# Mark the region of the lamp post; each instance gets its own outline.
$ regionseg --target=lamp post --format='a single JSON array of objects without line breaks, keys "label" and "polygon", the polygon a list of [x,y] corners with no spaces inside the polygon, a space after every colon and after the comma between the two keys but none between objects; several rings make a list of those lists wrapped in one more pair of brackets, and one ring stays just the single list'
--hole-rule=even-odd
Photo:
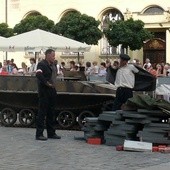
[{"label": "lamp post", "polygon": [[[8,0],[5,0],[5,23],[8,24]],[[8,53],[6,51],[5,56],[6,61],[8,57]]]},{"label": "lamp post", "polygon": [[5,22],[7,25],[8,21],[8,0],[5,0]]}]

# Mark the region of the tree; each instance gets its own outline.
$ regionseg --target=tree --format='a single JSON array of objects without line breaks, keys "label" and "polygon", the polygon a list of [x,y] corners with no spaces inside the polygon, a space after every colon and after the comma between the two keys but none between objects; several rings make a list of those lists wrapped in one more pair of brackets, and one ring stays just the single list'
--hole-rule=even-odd
[{"label": "tree", "polygon": [[26,32],[31,31],[37,29],[41,29],[47,31],[51,31],[52,27],[54,26],[54,22],[51,20],[50,20],[45,16],[39,15],[35,15],[37,16],[29,16],[22,20],[21,21],[21,22],[15,25],[14,29],[14,33],[20,34]]},{"label": "tree", "polygon": [[55,25],[53,29],[53,32],[64,36],[81,42],[89,44],[94,44],[94,45],[98,44],[98,40],[101,39],[102,35],[102,33],[98,27],[100,23],[100,22],[95,20],[93,17],[83,14],[73,11],[75,12],[70,12],[61,18],[60,22]]},{"label": "tree", "polygon": [[13,36],[13,29],[8,27],[8,24],[4,23],[1,23],[0,26],[0,36],[7,37]]},{"label": "tree", "polygon": [[143,46],[143,42],[148,39],[153,38],[153,36],[148,30],[144,28],[144,23],[140,20],[135,20],[135,22],[132,18],[125,21],[121,20],[113,22],[110,23],[108,27],[104,31],[104,33],[110,45],[116,47],[121,44],[123,49],[128,48],[129,46],[130,50],[139,50]]}]

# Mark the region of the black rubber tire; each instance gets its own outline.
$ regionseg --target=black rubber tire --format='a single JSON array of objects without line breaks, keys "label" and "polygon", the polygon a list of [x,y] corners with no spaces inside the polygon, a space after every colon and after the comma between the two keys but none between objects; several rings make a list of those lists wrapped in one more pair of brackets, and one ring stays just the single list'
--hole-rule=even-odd
[{"label": "black rubber tire", "polygon": [[35,123],[35,113],[30,109],[22,109],[19,113],[19,122],[20,122],[22,126],[26,127],[30,127],[31,125]]},{"label": "black rubber tire", "polygon": [[58,114],[57,120],[59,125],[64,129],[68,129],[72,127],[74,125],[76,121],[76,117],[74,113],[70,111],[66,110],[62,111]]},{"label": "black rubber tire", "polygon": [[95,117],[95,114],[93,112],[86,110],[85,110],[81,112],[78,117],[78,125],[79,123],[80,127],[83,127],[85,122],[84,118],[85,119],[87,117]]},{"label": "black rubber tire", "polygon": [[4,108],[1,112],[0,116],[2,125],[6,126],[6,127],[14,125],[14,124],[17,120],[17,115],[16,111],[10,108]]}]

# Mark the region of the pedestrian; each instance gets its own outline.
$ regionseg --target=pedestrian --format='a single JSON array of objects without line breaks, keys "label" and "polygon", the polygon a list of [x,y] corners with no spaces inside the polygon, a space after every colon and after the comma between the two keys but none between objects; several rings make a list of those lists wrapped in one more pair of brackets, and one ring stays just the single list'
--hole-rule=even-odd
[{"label": "pedestrian", "polygon": [[28,72],[30,75],[35,75],[36,71],[36,62],[35,58],[30,58],[30,62],[31,66],[29,67]]},{"label": "pedestrian", "polygon": [[77,68],[74,61],[70,61],[70,71],[77,71]]},{"label": "pedestrian", "polygon": [[145,69],[145,65],[147,65],[149,68],[151,65],[149,57],[148,59],[147,57],[143,66],[143,69]]},{"label": "pedestrian", "polygon": [[18,68],[16,64],[14,63],[14,59],[11,59],[10,63],[11,61],[11,66],[12,66],[18,70]]},{"label": "pedestrian", "polygon": [[[55,133],[54,121],[54,117],[56,101],[56,95],[57,95],[54,82],[55,82],[54,78],[57,78],[53,75],[57,74],[53,68],[55,57],[55,51],[51,49],[47,49],[45,53],[45,59],[39,62],[37,66],[36,76],[38,80],[38,86],[39,104],[39,108],[36,123],[36,140],[47,140],[47,138],[58,139],[62,138]],[[47,136],[46,138],[43,134],[45,123],[46,121],[47,135]]]},{"label": "pedestrian", "polygon": [[120,65],[119,69],[118,69],[116,74],[115,85],[117,88],[116,92],[116,96],[113,105],[113,111],[122,109],[121,108],[122,104],[124,104],[128,99],[129,98],[133,97],[133,90],[135,83],[135,73],[137,73],[140,71],[132,64],[128,64],[128,62],[130,59],[130,57],[128,55],[124,54],[120,54]]},{"label": "pedestrian", "polygon": [[107,72],[106,71],[106,63],[105,62],[101,62],[99,70],[98,76],[102,77],[106,77]]},{"label": "pedestrian", "polygon": [[0,74],[2,71],[2,62],[0,62]]}]

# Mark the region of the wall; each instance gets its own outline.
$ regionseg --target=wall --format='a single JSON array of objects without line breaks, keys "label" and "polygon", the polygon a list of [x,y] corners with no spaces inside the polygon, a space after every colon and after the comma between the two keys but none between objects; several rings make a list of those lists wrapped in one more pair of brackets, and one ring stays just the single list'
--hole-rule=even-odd
[{"label": "wall", "polygon": [[[170,6],[170,1],[168,0],[123,0],[65,0],[12,0],[8,0],[8,23],[10,27],[13,27],[31,11],[37,11],[51,19],[56,23],[57,23],[65,12],[70,9],[74,9],[81,12],[94,17],[97,19],[100,19],[102,14],[106,9],[111,8],[116,8],[123,13],[122,14],[126,13],[127,9],[132,13],[134,19],[139,19],[143,20],[146,24],[148,28],[154,28],[159,29],[163,27],[158,24],[161,23],[165,23],[168,30],[170,27],[170,19],[167,23],[167,12],[160,16],[155,15],[153,16],[142,15],[142,13],[148,6],[153,5],[157,5],[162,7],[166,12]],[[100,47],[93,46],[90,53],[86,53],[84,57],[84,62],[98,60],[99,62],[108,58],[99,58],[100,52]],[[5,0],[0,0],[0,23],[5,21]],[[138,58],[142,61],[142,50],[129,53],[132,58]],[[17,54],[9,54],[9,60],[12,56],[16,61],[19,65],[21,63],[21,59],[25,60],[23,52],[21,57],[15,56]],[[170,61],[170,47],[169,43],[170,35],[167,31],[167,38],[168,42],[167,47],[167,61]],[[65,59],[61,58],[58,60],[61,61]],[[25,61],[28,62],[28,60]]]}]

